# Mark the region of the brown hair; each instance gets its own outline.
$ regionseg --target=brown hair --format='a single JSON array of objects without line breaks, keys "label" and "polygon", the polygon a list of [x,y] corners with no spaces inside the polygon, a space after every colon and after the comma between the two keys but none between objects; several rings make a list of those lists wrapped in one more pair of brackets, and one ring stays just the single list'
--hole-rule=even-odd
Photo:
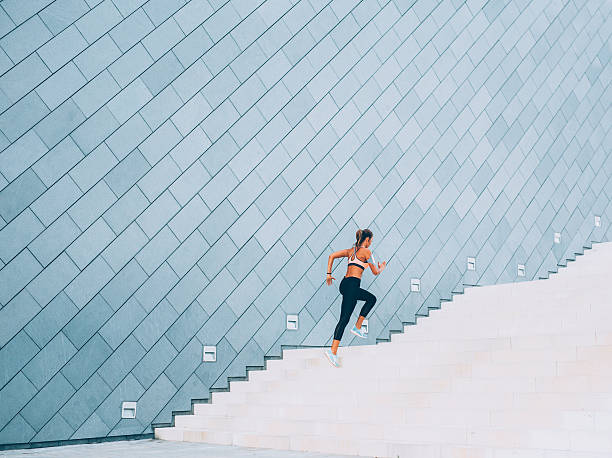
[{"label": "brown hair", "polygon": [[356,241],[354,245],[355,248],[359,246],[363,241],[369,237],[373,237],[373,234],[371,230],[367,229],[359,229],[356,233]]}]

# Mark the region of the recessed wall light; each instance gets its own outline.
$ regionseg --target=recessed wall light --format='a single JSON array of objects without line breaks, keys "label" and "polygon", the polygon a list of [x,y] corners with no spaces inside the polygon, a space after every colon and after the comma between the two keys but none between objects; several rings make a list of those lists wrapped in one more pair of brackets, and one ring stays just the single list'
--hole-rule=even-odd
[{"label": "recessed wall light", "polygon": [[215,362],[216,360],[216,346],[204,346],[203,349],[203,361],[206,362]]},{"label": "recessed wall light", "polygon": [[132,402],[126,401],[122,403],[121,418],[124,419],[134,419],[136,416],[136,412],[137,402]]},{"label": "recessed wall light", "polygon": [[286,320],[286,329],[289,330],[297,330],[298,328],[298,315],[287,315]]}]

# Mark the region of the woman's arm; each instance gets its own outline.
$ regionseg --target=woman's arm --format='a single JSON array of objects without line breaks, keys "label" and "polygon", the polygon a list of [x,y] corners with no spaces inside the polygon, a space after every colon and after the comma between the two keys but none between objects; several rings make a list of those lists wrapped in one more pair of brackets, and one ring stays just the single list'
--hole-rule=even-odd
[{"label": "woman's arm", "polygon": [[346,250],[340,250],[335,252],[331,254],[330,255],[328,259],[328,266],[327,270],[328,276],[330,272],[332,272],[333,264],[333,260],[336,258],[344,257],[348,256],[348,254],[350,250],[348,249],[344,249]]},{"label": "woman's arm", "polygon": [[332,280],[336,279],[335,278],[331,276],[332,269],[333,265],[333,260],[336,258],[347,256],[348,256],[350,252],[349,248],[345,250],[341,250],[333,253],[329,256],[328,261],[328,267],[326,277],[326,281],[327,285],[331,285],[332,284]]},{"label": "woman's arm", "polygon": [[[384,268],[387,262],[383,262],[383,269],[378,269],[376,265],[374,263],[374,259],[370,250],[368,248],[368,255],[366,259],[370,268],[374,275],[379,275],[382,271]],[[380,267],[380,262],[379,265],[378,267]]]},{"label": "woman's arm", "polygon": [[380,273],[373,262],[374,261],[372,255],[371,251],[368,248],[367,250],[367,255],[366,260],[371,270],[374,275],[378,275]]}]

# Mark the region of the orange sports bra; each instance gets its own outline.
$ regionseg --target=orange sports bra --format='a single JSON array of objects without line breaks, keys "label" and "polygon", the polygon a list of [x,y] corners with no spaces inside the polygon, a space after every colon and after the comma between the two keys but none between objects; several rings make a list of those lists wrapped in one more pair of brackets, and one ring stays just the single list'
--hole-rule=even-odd
[{"label": "orange sports bra", "polygon": [[356,255],[356,247],[355,247],[354,255],[353,253],[354,258],[353,260],[350,256],[349,259],[348,265],[354,265],[359,267],[363,269],[364,271],[367,266],[368,266],[368,262],[364,262],[359,259]]}]

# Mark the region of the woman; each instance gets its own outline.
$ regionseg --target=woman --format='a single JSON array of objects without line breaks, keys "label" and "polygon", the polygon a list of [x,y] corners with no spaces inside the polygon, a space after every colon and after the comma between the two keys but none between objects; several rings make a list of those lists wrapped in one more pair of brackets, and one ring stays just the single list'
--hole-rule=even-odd
[{"label": "woman", "polygon": [[365,301],[357,321],[351,332],[361,338],[367,337],[361,328],[363,321],[376,302],[376,296],[360,287],[361,276],[366,267],[370,267],[374,275],[378,275],[386,266],[386,262],[378,263],[378,269],[374,264],[374,259],[368,263],[372,253],[369,249],[373,236],[372,232],[368,229],[360,230],[356,233],[356,242],[353,248],[335,252],[329,256],[326,282],[329,286],[335,278],[331,274],[334,258],[349,257],[347,271],[339,286],[339,290],[343,297],[342,302],[340,319],[335,329],[332,347],[324,352],[332,365],[339,367],[337,359],[337,350],[345,328],[359,299]]}]

